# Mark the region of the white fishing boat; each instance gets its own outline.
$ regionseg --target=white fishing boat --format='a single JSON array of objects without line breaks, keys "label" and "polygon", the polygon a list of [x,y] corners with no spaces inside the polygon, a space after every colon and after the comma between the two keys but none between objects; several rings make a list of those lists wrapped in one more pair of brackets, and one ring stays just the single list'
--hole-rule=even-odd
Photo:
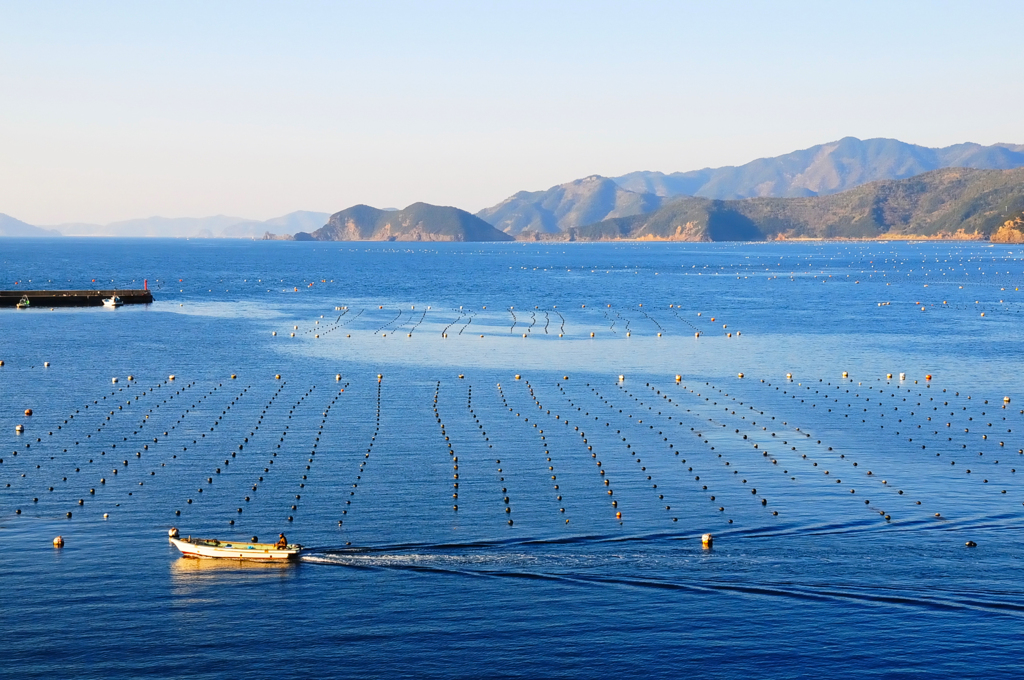
[{"label": "white fishing boat", "polygon": [[302,546],[297,544],[288,544],[283,547],[275,543],[265,543],[238,541],[223,541],[216,539],[203,539],[190,537],[182,538],[172,534],[169,538],[170,542],[186,557],[265,561],[273,561],[278,562],[296,559],[302,550]]},{"label": "white fishing boat", "polygon": [[108,307],[118,307],[123,305],[123,302],[119,296],[115,295],[109,298],[105,298],[102,300],[103,306]]},{"label": "white fishing boat", "polygon": [[22,309],[29,308],[31,304],[27,296],[23,296],[16,305],[15,305],[17,309]]}]

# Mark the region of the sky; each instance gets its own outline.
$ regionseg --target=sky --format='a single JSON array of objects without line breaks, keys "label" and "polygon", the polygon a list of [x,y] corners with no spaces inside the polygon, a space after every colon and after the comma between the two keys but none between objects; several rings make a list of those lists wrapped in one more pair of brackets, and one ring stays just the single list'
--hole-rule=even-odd
[{"label": "sky", "polygon": [[931,147],[970,141],[1024,143],[1024,53],[1015,34],[1024,23],[1022,2],[649,2],[627,1],[319,2],[118,2],[0,1],[0,211],[36,225],[225,214],[263,220],[299,209],[334,212],[357,203],[396,208],[421,200],[476,211],[521,190],[538,190],[592,174],[612,176],[638,170],[680,171],[743,163],[850,136],[894,138]]}]

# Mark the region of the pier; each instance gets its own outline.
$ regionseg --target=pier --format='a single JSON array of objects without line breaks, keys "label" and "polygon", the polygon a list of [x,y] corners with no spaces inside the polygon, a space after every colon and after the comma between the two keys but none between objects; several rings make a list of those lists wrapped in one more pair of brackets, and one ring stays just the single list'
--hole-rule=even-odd
[{"label": "pier", "polygon": [[6,290],[0,291],[0,307],[15,307],[22,298],[28,298],[31,307],[71,307],[102,306],[104,298],[119,296],[125,305],[134,304],[146,304],[154,302],[151,291],[147,289],[136,289],[114,290]]}]

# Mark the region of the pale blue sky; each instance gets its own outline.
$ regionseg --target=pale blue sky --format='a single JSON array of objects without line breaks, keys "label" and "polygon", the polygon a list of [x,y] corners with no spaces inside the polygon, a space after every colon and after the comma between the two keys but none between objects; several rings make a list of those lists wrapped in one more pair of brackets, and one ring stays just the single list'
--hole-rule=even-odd
[{"label": "pale blue sky", "polygon": [[612,175],[643,169],[669,172],[745,162],[844,137],[890,137],[934,147],[966,141],[1024,143],[1024,55],[1018,38],[1024,19],[1023,2],[294,2],[26,2],[0,2],[0,211],[36,224],[224,213],[262,219],[299,209],[335,211],[356,203],[400,207],[418,200],[478,210],[522,189],[536,190],[593,173]]}]

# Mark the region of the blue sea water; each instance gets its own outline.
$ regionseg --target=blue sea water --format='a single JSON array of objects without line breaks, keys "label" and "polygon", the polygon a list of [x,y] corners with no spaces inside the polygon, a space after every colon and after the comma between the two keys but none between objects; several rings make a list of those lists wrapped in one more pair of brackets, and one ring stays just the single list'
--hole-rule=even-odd
[{"label": "blue sea water", "polygon": [[[155,303],[119,308],[0,310],[0,619],[5,677],[666,677],[1019,677],[1024,611],[1021,582],[1024,506],[1024,396],[1020,388],[1024,248],[973,242],[722,244],[389,244],[150,240],[0,240],[0,289],[140,287],[147,278]],[[165,539],[171,525],[188,535],[273,540],[280,531],[308,548],[297,565],[276,566],[182,559]],[[702,549],[701,534],[714,534],[713,549]]]}]

